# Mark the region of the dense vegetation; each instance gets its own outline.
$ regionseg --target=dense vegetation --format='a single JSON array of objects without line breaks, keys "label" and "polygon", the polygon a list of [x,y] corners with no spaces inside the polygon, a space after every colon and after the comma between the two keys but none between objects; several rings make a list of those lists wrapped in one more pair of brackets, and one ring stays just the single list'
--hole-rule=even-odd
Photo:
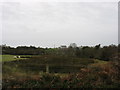
[{"label": "dense vegetation", "polygon": [[120,52],[120,49],[117,48],[120,48],[120,45],[116,46],[117,45],[113,45],[105,46],[101,47],[100,45],[100,44],[93,47],[86,46],[76,47],[74,48],[70,46],[67,48],[43,48],[32,46],[19,46],[15,48],[14,47],[6,46],[2,46],[2,54],[18,55],[51,55],[49,54],[58,55],[76,57],[76,56],[82,58],[94,58],[102,60],[111,60],[113,56],[114,57],[117,53],[119,50]]}]

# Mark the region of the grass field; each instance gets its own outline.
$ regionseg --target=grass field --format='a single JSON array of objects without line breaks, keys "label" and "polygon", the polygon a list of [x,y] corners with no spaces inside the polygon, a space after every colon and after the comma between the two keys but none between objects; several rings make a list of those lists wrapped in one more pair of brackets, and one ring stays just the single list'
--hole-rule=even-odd
[{"label": "grass field", "polygon": [[12,61],[22,59],[27,59],[23,57],[28,57],[29,56],[30,58],[30,55],[21,55],[20,54],[21,58],[14,58],[14,56],[19,56],[17,55],[0,55],[0,63],[2,61],[3,62]]},{"label": "grass field", "polygon": [[94,67],[98,67],[103,66],[108,63],[108,61],[104,61],[96,59],[94,59],[94,63],[88,65],[88,68]]}]

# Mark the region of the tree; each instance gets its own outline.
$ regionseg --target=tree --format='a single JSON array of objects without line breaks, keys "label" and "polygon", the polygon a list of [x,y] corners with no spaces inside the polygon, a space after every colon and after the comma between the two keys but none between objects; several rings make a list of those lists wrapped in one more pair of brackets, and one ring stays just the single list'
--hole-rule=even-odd
[{"label": "tree", "polygon": [[96,44],[95,49],[99,49],[100,48],[100,44],[98,45],[97,46]]}]

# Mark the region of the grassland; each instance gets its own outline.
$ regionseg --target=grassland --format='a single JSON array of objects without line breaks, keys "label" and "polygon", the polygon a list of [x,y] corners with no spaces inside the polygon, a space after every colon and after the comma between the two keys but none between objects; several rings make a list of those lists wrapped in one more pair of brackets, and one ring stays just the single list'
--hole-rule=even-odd
[{"label": "grassland", "polygon": [[[12,61],[19,60],[22,59],[20,60],[27,59],[26,57],[32,57],[29,55],[0,55],[0,63],[2,61],[3,62],[7,62]],[[14,56],[20,56],[22,58],[14,58]]]},{"label": "grassland", "polygon": [[0,60],[1,61],[9,61],[18,60],[14,58],[14,55],[0,55],[0,56],[2,60]]}]

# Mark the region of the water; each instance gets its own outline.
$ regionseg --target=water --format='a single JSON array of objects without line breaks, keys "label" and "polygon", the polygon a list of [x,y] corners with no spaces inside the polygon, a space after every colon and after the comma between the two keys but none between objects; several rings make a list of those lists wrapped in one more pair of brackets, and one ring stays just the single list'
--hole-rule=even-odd
[{"label": "water", "polygon": [[58,65],[60,66],[54,65],[50,65],[46,64],[48,65],[41,65],[38,67],[39,66],[35,67],[30,67],[32,66],[28,67],[25,67],[24,70],[29,71],[37,72],[41,72],[54,73],[74,73],[79,72],[82,67],[83,66],[68,66]]}]

